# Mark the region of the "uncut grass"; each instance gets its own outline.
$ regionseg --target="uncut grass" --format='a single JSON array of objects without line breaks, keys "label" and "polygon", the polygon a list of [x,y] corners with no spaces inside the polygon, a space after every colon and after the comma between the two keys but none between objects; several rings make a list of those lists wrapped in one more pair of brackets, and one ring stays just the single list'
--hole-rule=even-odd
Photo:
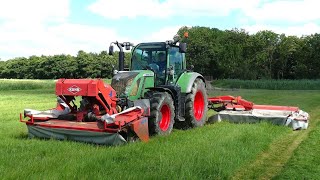
[{"label": "uncut grass", "polygon": [[213,92],[209,93],[209,97],[212,96],[228,95],[237,96],[241,96],[242,98],[252,102],[256,104],[277,105],[290,106],[296,106],[303,110],[307,111],[311,110],[319,105],[320,97],[320,91],[316,90],[249,90],[245,89],[247,90],[233,90],[228,91],[214,90]]},{"label": "uncut grass", "polygon": [[55,84],[54,80],[35,80],[17,79],[0,79],[0,91],[13,90],[24,90],[43,89],[48,89],[52,88],[52,90],[55,86]]},{"label": "uncut grass", "polygon": [[279,90],[320,90],[320,80],[262,80],[264,79],[258,80],[249,80],[229,79],[224,79],[220,80],[217,80],[213,81],[213,86],[216,87],[230,88],[245,89],[260,89]]},{"label": "uncut grass", "polygon": [[[237,169],[251,161],[260,153],[266,149],[271,142],[282,136],[291,132],[291,128],[271,125],[266,123],[260,124],[244,124],[240,125],[225,123],[220,123],[186,131],[175,130],[169,137],[153,137],[149,143],[136,143],[118,147],[110,147],[91,145],[75,142],[50,140],[28,139],[26,126],[18,121],[18,115],[24,108],[47,109],[55,106],[55,99],[54,90],[29,90],[27,91],[3,91],[0,100],[0,120],[1,124],[0,129],[0,173],[2,177],[11,179],[22,178],[32,179],[47,178],[124,178],[140,179],[141,177],[154,179],[173,178],[186,178],[190,179],[201,178],[229,178]],[[271,91],[238,91],[237,94],[259,100],[258,95],[268,97]],[[269,98],[270,102],[281,103],[275,99]],[[287,91],[287,97],[296,92]]]},{"label": "uncut grass", "polygon": [[[54,89],[56,80],[39,80],[21,79],[0,79],[0,91],[17,90],[27,90],[46,89]],[[105,82],[110,84],[112,80],[108,79],[104,79]]]},{"label": "uncut grass", "polygon": [[201,129],[186,131],[188,132],[174,132],[170,137],[158,137],[154,138],[148,143],[137,143],[119,147],[110,147],[86,145],[81,143],[49,140],[28,140],[21,136],[16,139],[12,138],[10,142],[2,145],[2,153],[1,161],[4,166],[1,171],[5,178],[44,178],[48,177],[55,178],[100,178],[107,177],[112,179],[117,178],[132,178],[137,179],[142,177],[151,179],[174,178],[188,178],[192,179],[199,178],[227,178],[231,176],[234,171],[249,160],[254,159],[259,152],[267,148],[268,144],[278,136],[287,132],[281,127],[267,124],[257,125],[237,125],[225,123],[215,125],[207,126]]}]

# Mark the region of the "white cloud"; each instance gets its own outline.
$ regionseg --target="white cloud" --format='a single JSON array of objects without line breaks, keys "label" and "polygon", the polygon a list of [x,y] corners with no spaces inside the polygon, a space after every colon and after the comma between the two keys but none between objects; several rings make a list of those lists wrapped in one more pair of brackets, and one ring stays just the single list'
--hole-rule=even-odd
[{"label": "white cloud", "polygon": [[246,4],[241,0],[199,0],[195,1],[175,0],[168,0],[164,2],[161,2],[157,0],[141,0],[137,1],[127,0],[98,0],[89,6],[89,10],[106,18],[115,19],[125,17],[134,18],[140,16],[162,18],[167,18],[173,16],[193,16],[197,17],[202,16],[227,16],[232,10],[237,9],[245,9],[250,7],[259,4],[260,0],[246,0]]},{"label": "white cloud", "polygon": [[40,22],[47,21],[60,21],[64,19],[69,16],[70,12],[69,4],[70,6],[69,0],[0,0],[0,19],[8,20],[21,21],[35,22],[42,21]]},{"label": "white cloud", "polygon": [[12,57],[19,56],[41,55],[67,54],[71,54],[75,55],[80,49],[89,52],[99,52],[107,49],[111,41],[120,40],[125,40],[125,37],[120,37],[116,32],[116,30],[108,28],[84,25],[77,24],[65,23],[53,26],[37,25],[37,27],[23,25],[19,26],[13,23],[12,26],[6,24],[0,27],[0,50],[1,48],[0,57],[3,59],[14,58]]},{"label": "white cloud", "polygon": [[[16,57],[27,57],[33,55],[39,55],[70,54],[75,55],[80,49],[89,52],[99,52],[108,48],[110,42],[118,40],[119,41],[130,41],[136,44],[144,40],[147,41],[163,41],[169,39],[176,33],[180,26],[164,28],[150,35],[143,37],[139,40],[117,35],[117,30],[109,27],[97,26],[78,24],[68,22],[68,18],[70,13],[69,1],[61,0],[31,0],[27,3],[23,1],[8,1],[4,2],[0,0],[0,58],[4,60]],[[16,5],[20,3],[17,7]]]},{"label": "white cloud", "polygon": [[281,21],[288,22],[308,22],[320,19],[320,15],[319,11],[320,1],[316,0],[276,0],[263,3],[257,6],[251,8],[247,8],[243,13],[254,20],[260,22],[277,22]]},{"label": "white cloud", "polygon": [[33,55],[38,55],[71,54],[75,55],[80,50],[95,52],[99,52],[107,49],[111,41],[120,40],[124,40],[125,37],[122,38],[117,34],[115,29],[104,27],[76,24],[68,22],[68,18],[70,13],[69,0],[39,0],[17,1],[19,0],[4,1],[0,0],[0,58],[4,60],[16,57],[27,57]]},{"label": "white cloud", "polygon": [[122,17],[126,17],[133,18],[139,16],[151,16],[162,17],[166,15],[165,9],[163,9],[163,6],[157,6],[161,4],[155,0],[141,0],[137,1],[127,0],[111,0],[109,1],[99,0],[89,6],[89,10],[95,13],[105,17],[113,19],[117,19]]},{"label": "white cloud", "polygon": [[[244,26],[240,27],[245,29],[251,33],[255,33],[261,30],[271,30],[277,33],[284,33],[287,35],[298,35],[296,36],[308,35],[320,32],[320,14],[318,8],[320,4],[320,1],[316,0],[277,0],[269,1],[265,0],[259,4],[246,9],[243,13],[245,16],[241,19],[247,19],[248,22],[239,20],[239,22]],[[254,23],[253,25],[247,25],[249,22]]]},{"label": "white cloud", "polygon": [[243,28],[250,33],[255,33],[259,31],[266,30],[271,30],[279,34],[283,33],[287,35],[293,35],[300,36],[313,34],[318,32],[319,34],[320,30],[320,25],[319,25],[315,23],[305,23],[307,24],[296,26],[282,27],[271,25],[258,24],[250,26],[245,26],[241,28]]},{"label": "white cloud", "polygon": [[143,37],[143,41],[146,42],[163,42],[167,40],[172,40],[174,36],[182,26],[181,24],[181,26],[177,26],[167,27],[162,28],[159,30],[150,34],[150,35]]},{"label": "white cloud", "polygon": [[[19,56],[41,55],[66,54],[75,54],[80,50],[95,52],[99,52],[107,49],[110,42],[115,40],[122,41],[130,41],[136,44],[142,41],[164,41],[172,38],[181,26],[176,25],[164,27],[155,32],[151,32],[143,37],[137,37],[131,34],[131,38],[122,36],[117,33],[116,27],[95,26],[82,24],[73,23],[69,21],[70,11],[70,0],[0,0],[0,58],[7,59]],[[90,11],[110,19],[145,17],[160,18],[177,18],[178,24],[180,17],[196,20],[203,17],[207,19],[211,17],[223,16],[227,16],[236,11],[242,13],[234,13],[241,16],[229,18],[236,18],[244,26],[238,28],[244,28],[252,33],[265,29],[289,35],[308,35],[316,32],[320,32],[320,13],[318,13],[318,9],[320,1],[314,0],[246,0],[201,0],[194,1],[178,0],[168,0],[161,2],[158,0],[141,0],[137,1],[129,0],[98,0],[88,7]],[[147,28],[143,23],[140,28]],[[285,26],[290,22],[291,26]],[[255,23],[255,25],[247,25],[250,24]],[[233,28],[235,25],[230,24]],[[125,19],[122,23],[126,23]]]}]

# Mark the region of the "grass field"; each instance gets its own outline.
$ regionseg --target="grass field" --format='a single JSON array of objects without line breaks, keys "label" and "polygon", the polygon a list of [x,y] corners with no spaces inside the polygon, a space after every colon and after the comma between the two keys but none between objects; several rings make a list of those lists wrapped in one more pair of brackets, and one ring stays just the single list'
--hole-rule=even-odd
[{"label": "grass field", "polygon": [[262,80],[264,79],[256,80],[248,80],[228,79],[222,79],[220,80],[216,80],[213,82],[214,86],[227,88],[246,89],[260,89],[279,90],[320,90],[320,80]]},{"label": "grass field", "polygon": [[289,127],[276,126],[265,123],[257,124],[240,124],[220,123],[208,125],[204,127],[185,131],[175,130],[170,136],[162,137],[154,137],[147,143],[137,142],[125,146],[111,147],[91,145],[75,142],[50,140],[28,139],[26,126],[18,121],[19,114],[24,108],[47,109],[55,106],[54,88],[44,88],[29,90],[2,90],[0,98],[0,138],[0,174],[3,179],[67,179],[71,178],[84,179],[198,179],[268,179],[272,178],[281,179],[302,179],[306,178],[315,179],[319,176],[320,162],[319,143],[320,135],[319,112],[320,91],[274,90],[247,90],[210,92],[210,95],[240,95],[246,99],[262,104],[289,105],[298,106],[312,115],[310,129],[303,131],[292,131]]},{"label": "grass field", "polygon": [[0,79],[0,91],[19,90],[23,90],[42,89],[53,89],[55,84],[54,85],[54,80],[34,80],[16,79]]}]

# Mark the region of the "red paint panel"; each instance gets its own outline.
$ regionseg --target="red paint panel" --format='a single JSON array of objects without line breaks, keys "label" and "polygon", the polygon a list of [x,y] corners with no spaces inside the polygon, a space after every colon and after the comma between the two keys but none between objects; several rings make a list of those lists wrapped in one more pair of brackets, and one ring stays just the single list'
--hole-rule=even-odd
[{"label": "red paint panel", "polygon": [[148,125],[148,121],[147,117],[145,117],[140,119],[136,121],[134,121],[131,125],[131,126],[133,130],[139,138],[140,140],[141,138],[141,141],[145,142],[149,141],[149,134]]},{"label": "red paint panel", "polygon": [[135,109],[131,111],[117,115],[114,120],[117,125],[123,126],[127,123],[140,119],[143,113],[143,109],[137,109],[139,108]]},{"label": "red paint panel", "polygon": [[212,97],[208,98],[208,101],[214,104],[221,104],[227,109],[239,109],[243,108],[246,110],[258,109],[265,110],[273,110],[292,111],[298,111],[299,109],[298,107],[284,106],[265,105],[255,105],[254,103],[241,98],[241,96],[236,97],[230,96],[215,96],[217,97]]},{"label": "red paint panel", "polygon": [[[95,97],[100,103],[104,108],[108,114],[113,114],[117,113],[116,107],[116,103],[117,99],[116,96],[116,92],[110,85],[106,84],[100,79],[59,79],[56,84],[56,95],[61,96],[84,96]],[[102,96],[101,98],[99,95],[100,93]],[[105,101],[101,100],[104,99]]]},{"label": "red paint panel", "polygon": [[93,96],[98,93],[97,88],[97,81],[101,81],[102,80],[83,79],[59,79],[56,84],[56,95],[60,95],[79,96]]}]

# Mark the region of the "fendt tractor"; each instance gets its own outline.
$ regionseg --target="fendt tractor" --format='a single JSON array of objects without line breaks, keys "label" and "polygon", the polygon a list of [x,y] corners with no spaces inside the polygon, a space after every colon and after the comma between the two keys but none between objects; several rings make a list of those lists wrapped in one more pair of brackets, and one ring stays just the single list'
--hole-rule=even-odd
[{"label": "fendt tractor", "polygon": [[[150,110],[149,118],[149,133],[152,135],[156,134],[161,135],[165,135],[170,134],[175,124],[180,128],[191,128],[205,125],[206,120],[207,106],[207,96],[204,79],[201,74],[187,70],[185,57],[186,47],[186,43],[181,43],[177,46],[177,41],[172,41],[149,43],[142,43],[137,45],[132,51],[131,66],[130,71],[124,71],[123,65],[124,59],[122,47],[130,49],[130,43],[114,43],[120,48],[119,61],[119,72],[115,74],[112,80],[111,85],[117,93],[119,100],[118,105],[122,108],[133,107],[129,103],[133,104],[137,101],[145,100]],[[113,54],[113,46],[110,46],[109,53]]]},{"label": "fendt tractor", "polygon": [[[185,57],[186,49],[186,43],[179,43],[179,37],[165,42],[140,43],[132,49],[131,67],[129,71],[124,71],[124,48],[129,51],[133,44],[128,42],[121,43],[117,42],[110,43],[109,54],[113,54],[114,44],[119,48],[119,68],[115,71],[110,85],[106,84],[101,80],[85,79],[59,79],[56,84],[56,94],[58,97],[57,107],[47,111],[38,111],[25,108],[24,117],[30,117],[26,122],[20,114],[20,121],[25,122],[28,128],[29,137],[68,139],[92,143],[113,145],[114,144],[122,144],[137,137],[144,141],[148,141],[149,135],[167,135],[171,133],[174,127],[185,128],[191,128],[205,125],[208,102],[204,79],[202,75],[186,69],[186,61]],[[80,103],[79,109],[75,102],[77,96],[81,96]]]},{"label": "fendt tractor", "polygon": [[[186,43],[179,42],[180,38],[176,35],[174,39],[164,42],[141,43],[134,47],[132,43],[126,42],[122,43],[112,42],[109,48],[109,54],[113,56],[115,44],[119,49],[119,68],[115,71],[110,85],[105,83],[100,79],[59,79],[56,84],[57,107],[46,111],[40,111],[29,109],[25,109],[23,114],[20,114],[20,121],[26,123],[29,137],[50,138],[65,140],[65,139],[90,143],[108,145],[118,145],[137,140],[148,141],[150,135],[167,135],[171,133],[174,127],[185,129],[202,126],[206,123],[208,107],[219,112],[213,117],[218,120],[227,119],[237,122],[252,122],[267,119],[283,125],[292,124],[294,129],[306,129],[308,125],[308,114],[302,111],[297,107],[256,105],[239,97],[221,96],[208,98],[206,90],[204,77],[200,74],[186,68]],[[129,50],[133,47],[129,71],[124,70],[124,49]],[[24,120],[25,116],[29,118]]]}]

